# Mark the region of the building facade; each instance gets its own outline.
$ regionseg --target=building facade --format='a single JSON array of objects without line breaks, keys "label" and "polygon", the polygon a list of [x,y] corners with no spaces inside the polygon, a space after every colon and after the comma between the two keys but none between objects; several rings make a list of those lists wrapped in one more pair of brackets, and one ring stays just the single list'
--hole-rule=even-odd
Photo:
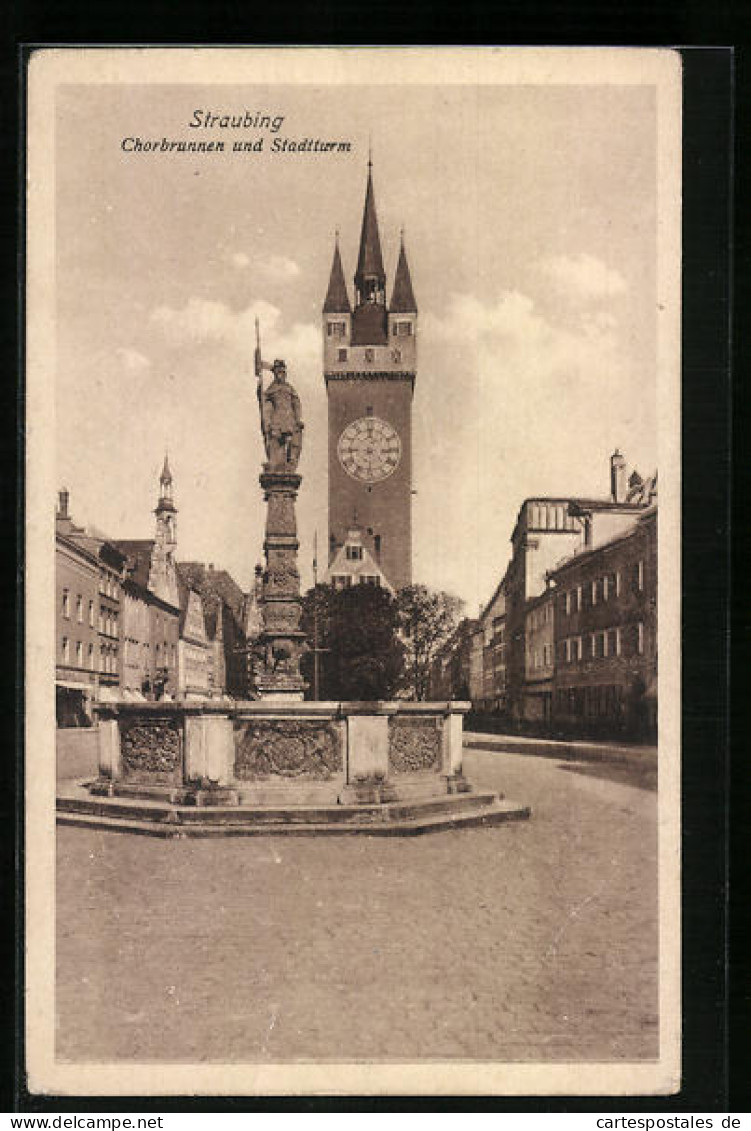
[{"label": "building facade", "polygon": [[360,527],[365,548],[396,591],[412,581],[412,404],[416,375],[417,310],[403,239],[401,245],[390,303],[386,299],[386,283],[374,197],[372,167],[369,163],[358,259],[354,280],[354,305],[350,304],[337,237],[327,294],[323,306],[323,360],[328,406],[329,476],[329,563],[333,562],[354,524]]},{"label": "building facade", "polygon": [[657,708],[657,507],[655,503],[633,520],[629,528],[597,547],[578,554],[551,571],[550,579],[555,588],[555,665],[552,722],[562,732],[617,735],[638,739],[656,738]]},{"label": "building facade", "polygon": [[554,632],[555,596],[553,588],[547,588],[542,594],[527,603],[525,623],[525,641],[526,649],[524,717],[528,722],[546,727],[550,725],[552,718],[553,684],[555,667],[555,639]]},{"label": "building facade", "polygon": [[180,587],[180,624],[178,654],[178,694],[180,698],[208,698],[211,694],[211,684],[212,652],[206,631],[203,603],[199,592],[181,582]]},{"label": "building facade", "polygon": [[[91,718],[91,706],[98,694],[99,646],[97,619],[99,580],[99,563],[95,555],[59,530],[56,534],[56,566],[55,570],[56,592],[56,724],[61,727],[89,725]],[[67,492],[64,507],[67,515]]]},{"label": "building facade", "polygon": [[[72,633],[63,632],[59,640],[59,658],[68,655],[68,663],[80,673],[93,673],[94,679],[84,681],[93,685],[95,698],[116,698],[119,693],[122,672],[121,631],[121,604],[124,557],[115,544],[95,530],[77,526],[69,514],[69,492],[64,488],[59,494],[56,518],[57,568],[63,579],[58,581],[60,609],[69,608],[68,626]],[[73,547],[77,549],[77,568],[82,585],[83,563],[96,562],[96,592],[71,588],[73,580],[71,573],[74,558]],[[72,697],[61,696],[60,717],[65,715],[64,699]]]},{"label": "building facade", "polygon": [[198,562],[179,562],[178,567],[179,576],[201,595],[208,651],[208,679],[211,696],[226,695],[239,699],[246,698],[249,693],[248,664],[248,641],[257,638],[263,628],[259,602],[262,592],[262,568],[256,572],[254,585],[250,594],[246,594],[228,571]]},{"label": "building facade", "polygon": [[656,497],[656,475],[645,481],[635,472],[626,480],[626,461],[617,449],[610,458],[610,494],[602,498],[560,497],[539,497],[525,500],[520,509],[512,536],[512,556],[506,572],[508,671],[508,712],[511,722],[516,725],[531,721],[527,711],[533,710],[532,720],[536,721],[538,703],[535,694],[527,695],[527,605],[544,593],[550,572],[562,561],[579,552],[592,550],[630,528],[633,521]]}]

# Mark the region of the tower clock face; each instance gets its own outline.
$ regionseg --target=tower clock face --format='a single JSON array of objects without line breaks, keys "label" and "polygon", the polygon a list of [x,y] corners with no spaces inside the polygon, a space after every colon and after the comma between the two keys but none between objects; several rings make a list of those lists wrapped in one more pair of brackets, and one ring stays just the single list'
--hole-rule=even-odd
[{"label": "tower clock face", "polygon": [[381,481],[389,477],[397,468],[401,458],[401,443],[398,433],[391,424],[375,416],[366,416],[351,423],[342,432],[338,442],[338,456],[344,470],[354,479],[369,483]]}]

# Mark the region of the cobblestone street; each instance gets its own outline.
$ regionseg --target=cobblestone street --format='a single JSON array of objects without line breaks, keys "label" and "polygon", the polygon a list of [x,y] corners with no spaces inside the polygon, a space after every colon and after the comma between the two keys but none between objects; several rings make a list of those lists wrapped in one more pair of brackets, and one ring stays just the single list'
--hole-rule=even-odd
[{"label": "cobblestone street", "polygon": [[250,1061],[391,1059],[574,1060],[646,1059],[657,1056],[657,951],[656,794],[638,779],[577,763],[475,750],[466,752],[465,770],[476,785],[490,787],[532,806],[532,820],[497,827],[457,830],[413,838],[262,837],[212,840],[166,840],[64,827],[58,829],[58,1058],[72,1060]]}]

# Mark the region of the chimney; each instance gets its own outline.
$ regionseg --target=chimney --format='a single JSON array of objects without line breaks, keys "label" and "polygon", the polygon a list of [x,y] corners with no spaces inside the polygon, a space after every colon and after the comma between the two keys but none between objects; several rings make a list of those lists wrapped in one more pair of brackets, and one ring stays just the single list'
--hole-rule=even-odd
[{"label": "chimney", "polygon": [[68,509],[69,503],[69,492],[67,488],[63,487],[59,492],[58,497],[58,518],[63,519],[68,519],[69,517]]},{"label": "chimney", "polygon": [[611,498],[613,503],[621,503],[625,501],[626,497],[626,462],[619,449],[616,449],[610,459],[610,470]]}]

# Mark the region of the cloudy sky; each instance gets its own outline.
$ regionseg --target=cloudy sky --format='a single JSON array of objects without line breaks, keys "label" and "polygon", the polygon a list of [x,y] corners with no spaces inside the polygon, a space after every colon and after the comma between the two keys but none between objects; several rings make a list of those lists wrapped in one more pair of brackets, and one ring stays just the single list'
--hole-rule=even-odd
[{"label": "cloudy sky", "polygon": [[[523,498],[535,494],[606,494],[609,454],[617,445],[644,474],[656,467],[655,374],[655,99],[653,86],[427,86],[144,85],[60,86],[56,106],[57,478],[70,489],[73,517],[122,538],[151,537],[161,463],[167,448],[175,480],[180,558],[204,560],[229,569],[244,588],[262,554],[264,516],[258,478],[262,454],[252,371],[254,317],[261,318],[264,355],[285,357],[306,418],[299,514],[303,583],[310,583],[314,531],[327,544],[326,397],[321,364],[321,312],[337,226],[348,282],[354,272],[371,136],[375,193],[390,294],[402,224],[419,308],[419,364],[414,406],[414,580],[463,596],[471,613],[489,596],[505,567],[515,515]],[[122,138],[226,141],[265,135],[265,153],[174,154],[122,152]],[[195,110],[284,116],[279,132],[188,128]],[[271,138],[349,140],[351,152],[338,154],[271,154]]]}]

